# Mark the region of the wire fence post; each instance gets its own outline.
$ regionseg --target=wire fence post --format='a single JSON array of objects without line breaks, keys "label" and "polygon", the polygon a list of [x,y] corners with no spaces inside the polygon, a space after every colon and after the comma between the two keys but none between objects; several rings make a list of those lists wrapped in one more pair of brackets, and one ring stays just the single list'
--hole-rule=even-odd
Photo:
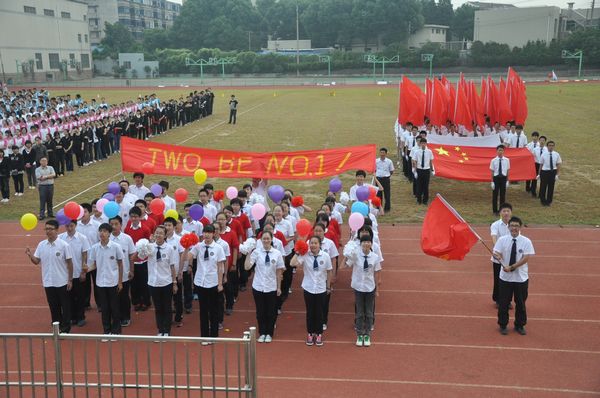
[{"label": "wire fence post", "polygon": [[56,380],[57,394],[57,398],[63,398],[62,372],[62,360],[60,343],[59,339],[60,331],[60,326],[59,322],[53,322],[53,340],[55,360],[55,370]]},{"label": "wire fence post", "polygon": [[256,327],[249,327],[250,334],[250,338],[249,347],[250,354],[249,363],[251,378],[252,386],[251,398],[255,398],[258,396],[257,389],[257,385],[256,352],[256,342],[257,344],[256,336]]}]

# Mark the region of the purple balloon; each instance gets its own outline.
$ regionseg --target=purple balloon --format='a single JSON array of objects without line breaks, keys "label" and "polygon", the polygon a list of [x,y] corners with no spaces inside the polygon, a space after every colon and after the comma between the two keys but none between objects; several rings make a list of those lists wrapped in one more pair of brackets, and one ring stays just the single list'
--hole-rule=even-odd
[{"label": "purple balloon", "polygon": [[151,191],[155,196],[155,197],[159,197],[162,195],[163,189],[159,184],[153,184],[150,189]]},{"label": "purple balloon", "polygon": [[329,190],[334,193],[340,192],[342,189],[342,182],[338,177],[331,179],[329,183]]},{"label": "purple balloon", "polygon": [[103,197],[104,198],[108,200],[109,201],[114,201],[115,199],[115,195],[109,192],[109,193],[104,194]]},{"label": "purple balloon", "polygon": [[363,185],[359,187],[358,187],[356,191],[356,196],[358,200],[362,202],[363,201],[367,200],[369,197],[369,189],[367,186]]},{"label": "purple balloon", "polygon": [[56,214],[56,220],[59,224],[60,225],[67,225],[70,221],[70,220],[64,213],[64,209],[60,209]]},{"label": "purple balloon", "polygon": [[192,219],[197,221],[201,219],[202,218],[204,214],[204,210],[202,206],[198,204],[193,204],[189,209],[189,214]]},{"label": "purple balloon", "polygon": [[285,192],[284,194],[285,191],[283,187],[279,185],[273,185],[268,188],[268,194],[272,201],[276,203],[279,203],[284,198]]},{"label": "purple balloon", "polygon": [[115,195],[118,193],[119,193],[121,187],[120,186],[117,182],[112,182],[108,184],[107,191],[112,194]]}]

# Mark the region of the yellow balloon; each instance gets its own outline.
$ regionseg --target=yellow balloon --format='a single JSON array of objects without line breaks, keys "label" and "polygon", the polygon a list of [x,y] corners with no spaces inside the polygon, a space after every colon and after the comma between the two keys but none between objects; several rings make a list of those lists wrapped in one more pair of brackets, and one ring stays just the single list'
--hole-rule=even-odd
[{"label": "yellow balloon", "polygon": [[173,209],[168,209],[170,210],[166,211],[164,215],[165,219],[170,217],[175,219],[176,221],[179,217],[179,215],[177,211]]},{"label": "yellow balloon", "polygon": [[21,218],[20,222],[22,227],[27,231],[33,230],[37,225],[38,221],[38,219],[34,214],[30,213],[25,213]]},{"label": "yellow balloon", "polygon": [[194,173],[194,181],[199,185],[203,184],[206,180],[208,176],[207,177],[207,172],[203,169],[197,169]]}]

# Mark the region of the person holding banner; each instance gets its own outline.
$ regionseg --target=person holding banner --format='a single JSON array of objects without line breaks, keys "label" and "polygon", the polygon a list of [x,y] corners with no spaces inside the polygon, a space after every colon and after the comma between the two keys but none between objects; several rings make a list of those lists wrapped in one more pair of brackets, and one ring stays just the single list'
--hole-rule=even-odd
[{"label": "person holding banner", "polygon": [[[497,155],[490,163],[490,168],[492,175],[492,180],[491,187],[493,191],[492,200],[492,205],[494,215],[499,215],[498,205],[506,202],[506,189],[508,186],[508,178],[510,167],[510,160],[504,156],[504,145],[497,145]],[[499,197],[499,203],[497,202]]]},{"label": "person holding banner", "polygon": [[384,211],[387,212],[391,209],[391,194],[390,179],[395,169],[393,163],[391,159],[387,158],[387,148],[382,147],[380,150],[380,156],[376,160],[376,168],[375,177],[383,187],[382,191],[377,191],[377,196],[381,199],[385,198],[384,207]]},{"label": "person holding banner", "polygon": [[[539,132],[535,131],[531,135],[532,141],[527,144],[527,147],[532,154],[534,158],[535,162],[536,175],[539,174],[539,162],[538,155],[541,155],[544,151],[543,145],[540,142],[540,137]],[[536,197],[537,181],[536,179],[526,181],[526,192],[531,193],[533,197]],[[545,143],[545,136],[544,141]]]}]

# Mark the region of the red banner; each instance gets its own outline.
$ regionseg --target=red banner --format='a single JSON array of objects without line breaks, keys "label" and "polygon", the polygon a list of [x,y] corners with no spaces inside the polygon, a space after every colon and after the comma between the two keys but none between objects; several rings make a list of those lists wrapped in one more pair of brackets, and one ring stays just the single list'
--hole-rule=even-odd
[{"label": "red banner", "polygon": [[[434,157],[433,164],[437,176],[456,180],[488,182],[492,180],[490,166],[490,162],[496,155],[496,148],[488,147],[456,146],[435,144],[427,143],[428,148],[432,150]],[[516,181],[536,179],[535,165],[533,156],[527,148],[506,148],[504,154],[510,161],[509,181]]]},{"label": "red banner", "polygon": [[204,169],[211,178],[246,178],[259,177],[271,179],[314,179],[337,175],[345,171],[360,169],[370,172],[375,170],[376,144],[371,144],[360,146],[318,150],[261,153],[218,150],[163,144],[122,137],[121,144],[122,170],[128,172],[141,171],[142,163],[149,162],[154,165],[154,174],[188,176],[192,176],[197,169]]}]

